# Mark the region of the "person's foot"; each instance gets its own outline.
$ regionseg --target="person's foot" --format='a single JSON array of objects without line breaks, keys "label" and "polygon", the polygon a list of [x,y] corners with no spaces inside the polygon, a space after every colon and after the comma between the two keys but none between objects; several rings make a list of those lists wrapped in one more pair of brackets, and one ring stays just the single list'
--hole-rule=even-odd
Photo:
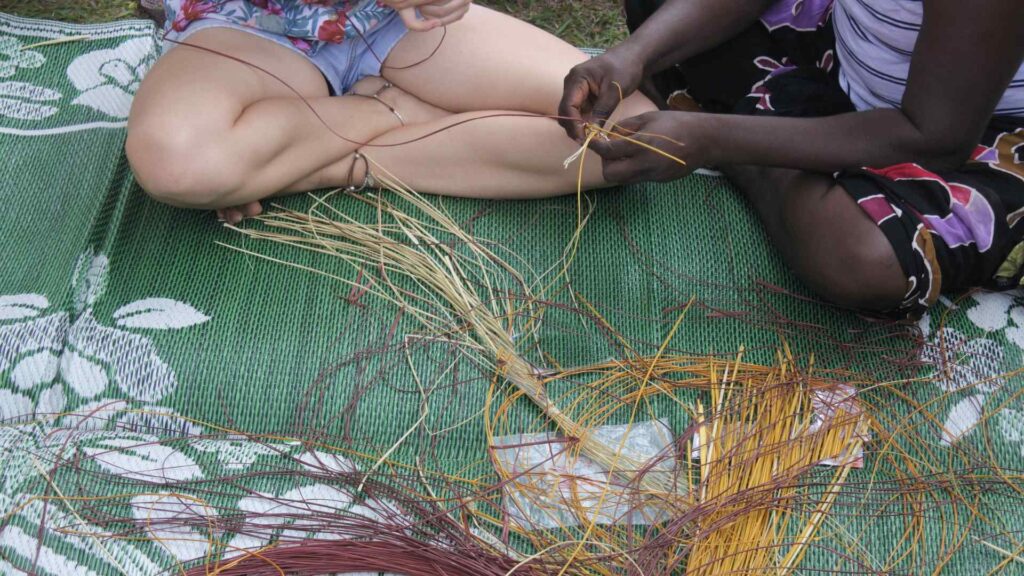
[{"label": "person's foot", "polygon": [[262,213],[262,204],[258,201],[254,201],[249,203],[237,206],[219,209],[216,211],[218,219],[228,224],[235,225],[241,222],[244,218],[255,217]]}]

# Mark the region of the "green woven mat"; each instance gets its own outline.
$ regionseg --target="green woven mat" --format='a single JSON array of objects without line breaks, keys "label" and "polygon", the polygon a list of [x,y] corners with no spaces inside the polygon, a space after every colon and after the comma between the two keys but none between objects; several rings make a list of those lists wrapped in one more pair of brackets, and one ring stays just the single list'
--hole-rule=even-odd
[{"label": "green woven mat", "polygon": [[[312,451],[285,438],[341,438],[350,448],[377,455],[396,443],[421,415],[420,396],[412,383],[452,379],[450,349],[418,346],[409,355],[393,350],[417,325],[394,308],[367,295],[353,303],[343,285],[223,248],[222,242],[349,275],[336,261],[274,245],[257,245],[220,226],[209,213],[174,210],[146,199],[130,176],[122,150],[129,100],[158,49],[151,26],[143,21],[84,27],[0,16],[0,424],[0,574],[156,574],[206,554],[206,543],[172,538],[195,529],[182,526],[163,534],[167,543],[69,534],[100,514],[92,503],[52,497],[116,495],[121,516],[144,520],[151,493],[184,493],[231,474],[316,466]],[[696,353],[733,353],[745,345],[750,360],[767,362],[784,339],[801,356],[813,352],[819,365],[874,371],[878,379],[910,377],[897,366],[923,360],[910,374],[937,378],[900,387],[910,397],[927,403],[937,422],[918,428],[941,459],[950,442],[960,454],[978,454],[977,466],[996,462],[1011,475],[1021,472],[1024,449],[1020,377],[973,384],[1020,367],[1024,348],[1024,294],[982,294],[942,304],[919,324],[927,340],[944,340],[950,356],[914,358],[908,329],[879,326],[811,301],[782,265],[747,207],[723,180],[702,174],[674,184],[637,186],[590,195],[597,204],[571,273],[574,291],[590,302],[641,352],[654,354],[683,305],[695,295],[700,301],[672,342],[673,349]],[[905,517],[873,515],[885,500],[860,491],[846,496],[827,530],[836,547],[857,551],[853,560],[813,547],[800,571],[841,570],[921,574],[945,562],[943,573],[964,576],[986,573],[1005,559],[979,539],[1013,550],[1024,515],[1016,496],[1000,488],[970,502],[989,522],[968,527],[963,504],[931,503],[921,513],[928,535],[919,552],[900,559],[890,553],[908,525]],[[576,201],[500,202],[437,200],[477,235],[500,243],[522,258],[521,267],[543,270],[556,264],[575,224]],[[485,461],[487,444],[481,415],[489,376],[463,362],[461,386],[440,387],[430,398],[429,428],[468,422],[433,443],[420,436],[402,444],[392,457],[408,464],[427,451],[450,472]],[[551,311],[538,340],[550,361],[568,367],[622,356],[618,346],[572,315]],[[339,507],[355,497],[304,477],[254,473],[250,482],[212,496],[220,516],[256,508],[260,497],[319,493]],[[867,467],[850,475],[861,483],[876,473],[875,446],[868,446]],[[236,536],[239,547],[265,546],[275,533]],[[873,402],[908,415],[905,401],[876,393]],[[951,530],[966,536],[950,559],[941,545]],[[280,436],[274,448],[224,430]],[[686,417],[666,404],[662,416],[680,433]],[[352,200],[336,203],[360,219],[374,216]],[[24,49],[29,44],[82,35],[90,39]],[[972,463],[958,456],[946,470],[951,478]],[[295,197],[284,204],[299,209],[310,201]],[[1024,573],[1011,561],[1004,573]]]}]

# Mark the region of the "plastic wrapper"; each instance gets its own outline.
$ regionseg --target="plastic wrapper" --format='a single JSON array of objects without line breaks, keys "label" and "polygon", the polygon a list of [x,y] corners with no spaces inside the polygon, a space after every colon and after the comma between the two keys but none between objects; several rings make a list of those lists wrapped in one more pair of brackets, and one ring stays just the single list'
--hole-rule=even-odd
[{"label": "plastic wrapper", "polygon": [[667,519],[664,511],[656,506],[652,496],[642,494],[635,479],[638,473],[648,475],[665,475],[665,482],[675,476],[676,463],[671,430],[664,421],[646,421],[632,424],[598,427],[591,432],[606,445],[616,450],[620,445],[623,461],[643,464],[637,471],[624,466],[612,474],[573,449],[571,441],[552,433],[528,434],[494,438],[493,457],[510,479],[504,486],[504,507],[512,522],[527,530],[547,529],[585,524],[595,521],[599,524],[650,525]]}]

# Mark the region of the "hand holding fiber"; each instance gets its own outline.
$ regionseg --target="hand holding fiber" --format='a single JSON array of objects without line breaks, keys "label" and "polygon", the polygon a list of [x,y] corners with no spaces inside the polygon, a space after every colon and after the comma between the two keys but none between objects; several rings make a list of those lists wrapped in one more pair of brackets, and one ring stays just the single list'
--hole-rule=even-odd
[{"label": "hand holding fiber", "polygon": [[667,182],[687,176],[695,169],[709,164],[708,146],[706,142],[708,130],[703,129],[703,120],[707,115],[698,113],[656,111],[647,113],[623,120],[609,130],[603,130],[610,137],[606,140],[593,139],[589,148],[603,158],[603,174],[606,181],[614,183],[634,183],[644,181]]},{"label": "hand holding fiber", "polygon": [[642,80],[643,68],[642,63],[627,50],[613,48],[606,53],[578,65],[571,69],[565,80],[563,95],[559,108],[560,123],[570,137],[579,142],[585,137],[582,125],[592,123],[602,126],[613,113],[621,101],[637,90]]},{"label": "hand holding fiber", "polygon": [[472,5],[472,0],[383,0],[385,4],[397,10],[407,28],[413,31],[424,32],[453,23],[463,18]]}]

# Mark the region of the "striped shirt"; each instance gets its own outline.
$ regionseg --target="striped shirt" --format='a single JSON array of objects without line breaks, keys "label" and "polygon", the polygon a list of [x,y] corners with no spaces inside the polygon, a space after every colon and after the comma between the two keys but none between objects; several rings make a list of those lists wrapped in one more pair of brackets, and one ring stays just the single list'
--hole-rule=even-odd
[{"label": "striped shirt", "polygon": [[[900,107],[907,81],[912,54],[923,19],[923,2],[919,0],[834,0],[833,22],[836,38],[837,54],[840,64],[840,83],[858,110]],[[995,114],[1024,117],[1024,65],[1022,65],[997,106]]]}]

